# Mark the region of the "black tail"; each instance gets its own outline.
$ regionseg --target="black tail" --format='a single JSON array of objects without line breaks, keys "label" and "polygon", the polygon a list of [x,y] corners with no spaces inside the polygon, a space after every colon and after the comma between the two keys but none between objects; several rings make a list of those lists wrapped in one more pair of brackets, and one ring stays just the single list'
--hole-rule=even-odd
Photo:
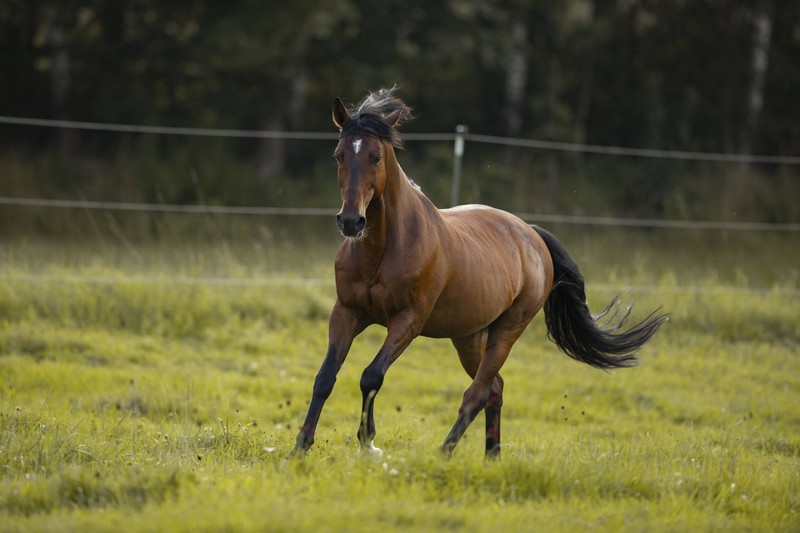
[{"label": "black tail", "polygon": [[574,359],[602,369],[634,366],[637,362],[634,352],[647,342],[662,324],[668,319],[668,315],[653,313],[627,331],[620,333],[615,332],[624,324],[630,312],[630,307],[615,326],[605,326],[598,324],[598,319],[606,315],[619,298],[614,298],[607,308],[595,318],[590,314],[586,300],[584,279],[575,263],[555,236],[537,226],[533,226],[548,247],[554,266],[554,283],[544,307],[548,336],[561,350]]}]

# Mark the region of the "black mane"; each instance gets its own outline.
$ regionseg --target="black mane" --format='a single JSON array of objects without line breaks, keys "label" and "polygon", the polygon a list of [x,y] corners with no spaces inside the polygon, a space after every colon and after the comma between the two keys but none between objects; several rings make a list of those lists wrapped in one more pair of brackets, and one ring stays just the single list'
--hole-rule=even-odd
[{"label": "black mane", "polygon": [[[389,89],[381,89],[376,92],[369,93],[365,99],[353,108],[348,110],[350,117],[341,127],[340,138],[352,134],[358,134],[374,136],[389,141],[395,148],[403,148],[403,142],[396,127],[412,118],[411,109],[400,99],[394,95],[397,85]],[[394,125],[388,123],[385,118],[398,110],[402,111],[399,118]]]}]

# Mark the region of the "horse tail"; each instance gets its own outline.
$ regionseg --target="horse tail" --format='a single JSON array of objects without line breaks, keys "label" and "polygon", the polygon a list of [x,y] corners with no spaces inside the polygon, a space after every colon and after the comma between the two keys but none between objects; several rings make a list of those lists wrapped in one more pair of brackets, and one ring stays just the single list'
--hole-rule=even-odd
[{"label": "horse tail", "polygon": [[615,297],[603,312],[594,317],[590,312],[586,300],[584,279],[575,263],[554,235],[536,226],[532,226],[544,241],[551,255],[554,268],[554,279],[550,294],[544,305],[545,319],[549,338],[565,353],[574,359],[602,369],[629,367],[638,364],[634,353],[653,336],[658,329],[670,316],[663,314],[657,314],[658,310],[625,332],[617,332],[631,313],[630,305],[614,325],[608,325],[620,311],[615,311],[609,319],[602,320],[619,300],[619,296]]}]

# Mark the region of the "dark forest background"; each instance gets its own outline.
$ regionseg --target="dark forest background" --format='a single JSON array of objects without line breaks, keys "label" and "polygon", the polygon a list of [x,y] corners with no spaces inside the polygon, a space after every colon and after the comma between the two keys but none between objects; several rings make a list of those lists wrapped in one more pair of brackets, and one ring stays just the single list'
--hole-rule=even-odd
[{"label": "dark forest background", "polygon": [[[453,132],[456,125],[467,124],[471,133],[587,144],[733,154],[800,156],[800,3],[795,0],[528,0],[365,0],[220,1],[202,0],[1,0],[0,11],[0,115],[129,124],[292,131],[332,131],[330,103],[336,95],[353,104],[370,90],[399,83],[401,96],[415,109],[417,119],[403,128],[407,132]],[[0,196],[198,204],[335,206],[337,199],[330,156],[334,141],[163,136],[0,124]],[[516,148],[467,142],[461,202],[480,201],[523,212],[793,222],[800,220],[800,166],[635,158]],[[442,207],[448,203],[452,161],[452,142],[410,142],[400,163]],[[6,207],[5,225],[12,223]]]}]

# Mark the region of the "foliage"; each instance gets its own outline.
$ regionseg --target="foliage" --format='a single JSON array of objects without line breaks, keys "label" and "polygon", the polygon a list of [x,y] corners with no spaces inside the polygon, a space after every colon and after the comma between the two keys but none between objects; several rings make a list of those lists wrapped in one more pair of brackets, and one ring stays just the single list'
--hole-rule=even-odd
[{"label": "foliage", "polygon": [[[455,124],[468,123],[472,132],[563,141],[667,149],[792,155],[800,152],[800,112],[795,93],[800,79],[797,2],[782,0],[668,2],[587,0],[522,2],[513,0],[419,0],[407,1],[301,0],[277,5],[249,0],[159,2],[154,0],[30,2],[13,0],[0,5],[0,59],[5,77],[0,89],[0,115],[160,125],[282,130],[331,130],[329,105],[336,95],[353,102],[371,89],[398,83],[420,118],[407,131],[452,131]],[[114,195],[116,179],[123,179],[131,200],[190,201],[198,189],[207,198],[241,202],[277,189],[293,190],[298,181],[315,191],[331,147],[277,140],[219,141],[41,129],[2,125],[0,139],[9,155],[37,158],[54,146],[66,156],[61,166],[35,175],[32,186],[48,194],[71,197],[82,193],[99,200]],[[590,209],[599,214],[608,203],[612,212],[641,217],[636,208],[655,216],[679,212],[678,200],[700,192],[694,185],[700,180],[703,194],[686,212],[713,207],[705,216],[737,220],[746,205],[756,219],[796,220],[797,172],[794,166],[686,165],[608,159],[602,164],[538,150],[515,155],[514,150],[482,152],[469,146],[467,178],[481,182],[479,199],[507,195],[511,185],[518,211],[585,210],[564,199],[565,192],[594,186],[607,193],[620,183],[639,192],[645,203],[604,193]],[[763,87],[753,81],[754,32],[763,19],[770,27]],[[91,191],[81,164],[88,159],[119,170]],[[422,167],[431,190],[446,189],[451,166]],[[150,169],[181,166],[155,185]],[[440,161],[441,148],[432,146],[420,151],[420,159]],[[201,186],[191,186],[186,160],[192,160]],[[5,185],[3,194],[20,195],[30,187]],[[514,97],[512,78],[523,85],[520,99]],[[217,156],[208,166],[198,164],[209,151]],[[514,42],[514,27],[523,28],[522,39]],[[771,201],[748,203],[763,195]],[[724,190],[723,201],[710,192]],[[143,159],[150,168],[136,168]]]},{"label": "foliage", "polygon": [[[508,25],[523,19],[530,34],[524,51],[530,72],[525,132],[536,134],[553,117],[565,141],[574,129],[581,89],[589,82],[582,67],[591,67],[591,101],[586,137],[596,143],[633,145],[654,144],[658,147],[721,151],[734,149],[744,113],[750,64],[752,26],[757,13],[756,2],[613,2],[580,0],[571,2],[457,1],[369,2],[304,0],[275,6],[246,0],[224,3],[201,1],[164,3],[148,0],[122,2],[94,1],[47,3],[10,2],[0,12],[9,57],[6,62],[15,67],[0,99],[5,113],[41,116],[41,108],[54,107],[45,82],[60,51],[69,54],[69,88],[63,111],[73,118],[102,121],[180,123],[226,127],[259,127],[275,120],[326,129],[331,90],[346,98],[358,98],[368,89],[396,82],[406,84],[407,98],[424,109],[427,129],[451,128],[470,109],[469,122],[477,132],[502,133],[496,118],[502,114],[504,73],[508,59]],[[794,2],[774,0],[772,6],[774,68],[768,70],[765,133],[796,128],[798,107],[784,94],[799,71],[785,59],[796,56],[797,7]],[[768,152],[796,153],[796,138],[762,138]],[[553,74],[558,77],[555,103],[547,96]],[[56,30],[64,33],[63,42],[54,43]],[[31,87],[40,88],[32,96],[22,90]]]}]

